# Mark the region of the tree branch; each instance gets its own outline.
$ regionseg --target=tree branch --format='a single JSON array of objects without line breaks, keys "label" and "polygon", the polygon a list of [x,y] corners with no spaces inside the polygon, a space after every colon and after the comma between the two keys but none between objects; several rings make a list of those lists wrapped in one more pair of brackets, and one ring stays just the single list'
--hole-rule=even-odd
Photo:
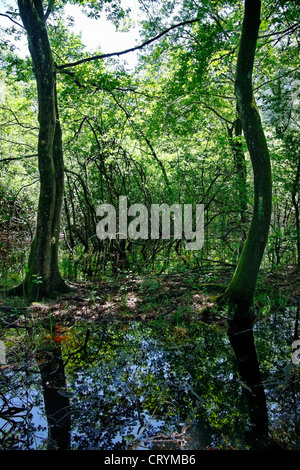
[{"label": "tree branch", "polygon": [[172,26],[168,28],[156,36],[135,47],[131,48],[118,52],[109,53],[103,54],[98,55],[82,59],[75,62],[63,64],[56,67],[57,71],[62,71],[67,68],[74,67],[83,63],[102,59],[116,56],[120,56],[128,53],[143,49],[143,48],[164,36],[174,29],[190,24],[196,23],[201,20],[198,18],[191,20],[185,21]]},{"label": "tree branch", "polygon": [[0,13],[0,16],[6,17],[7,18],[14,23],[24,29],[23,25],[22,25],[13,19],[7,14]]},{"label": "tree branch", "polygon": [[26,158],[26,159],[29,158],[37,157],[39,155],[35,154],[29,154],[31,155],[27,155],[20,157],[9,157],[2,159],[0,159],[0,163],[3,163],[13,161],[22,160]]},{"label": "tree branch", "polygon": [[50,0],[48,6],[47,10],[44,17],[46,22],[46,20],[47,20],[49,16],[52,12],[54,7],[55,1],[56,0]]},{"label": "tree branch", "polygon": [[211,111],[219,117],[220,119],[228,124],[232,125],[233,123],[233,122],[229,120],[224,116],[223,116],[216,110],[212,107],[206,104],[206,103],[194,101],[193,104],[197,104],[201,105],[207,109]]}]

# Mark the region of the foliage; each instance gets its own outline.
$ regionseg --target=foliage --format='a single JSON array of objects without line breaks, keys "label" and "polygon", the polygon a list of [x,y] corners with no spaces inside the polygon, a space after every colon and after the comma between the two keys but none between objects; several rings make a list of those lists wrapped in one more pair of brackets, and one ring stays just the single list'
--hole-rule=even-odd
[{"label": "foliage", "polygon": [[[87,286],[80,315],[96,315],[94,329],[76,320],[69,326],[56,325],[51,314],[57,305],[32,305],[39,313],[38,321],[23,329],[16,324],[16,312],[3,293],[1,301],[1,326],[6,324],[5,307],[12,312],[13,330],[0,332],[18,363],[33,357],[39,362],[45,352],[52,359],[60,348],[75,390],[74,402],[83,414],[90,412],[89,428],[83,438],[80,433],[85,424],[79,414],[73,416],[77,431],[75,447],[87,449],[94,440],[107,449],[123,434],[122,445],[128,449],[150,441],[155,433],[180,435],[179,423],[188,425],[192,415],[216,437],[209,444],[221,448],[229,448],[221,434],[224,430],[234,436],[236,446],[246,446],[237,437],[248,427],[244,395],[245,385],[237,380],[230,347],[216,324],[222,327],[227,316],[226,309],[207,312],[209,294],[223,291],[239,259],[253,214],[253,178],[249,156],[239,120],[234,92],[235,72],[244,4],[230,0],[206,1],[140,0],[137,24],[140,30],[137,67],[130,71],[117,55],[103,57],[100,49],[91,53],[70,29],[75,19],[65,18],[64,9],[68,3],[79,6],[86,15],[101,22],[104,14],[121,30],[129,28],[134,19],[122,1],[60,0],[43,4],[47,15],[47,30],[54,59],[60,122],[62,127],[65,185],[59,249],[59,267],[64,279],[80,288]],[[300,181],[299,134],[299,7],[297,2],[264,0],[262,4],[262,15],[253,74],[254,93],[268,142],[272,165],[273,203],[271,226],[254,304],[259,359],[271,402],[280,393],[280,405],[284,403],[283,392],[294,387],[297,373],[284,364],[291,339],[283,324],[288,307],[286,298],[279,288],[293,298],[299,295],[297,270],[293,272],[295,282],[288,286],[290,268],[300,263],[299,185]],[[26,273],[28,253],[36,231],[36,215],[38,210],[39,170],[37,161],[39,125],[37,87],[30,57],[23,57],[18,48],[25,33],[18,23],[18,11],[10,9],[11,27],[1,28],[0,110],[0,287],[20,282]],[[101,240],[96,236],[97,208],[102,203],[112,203],[118,211],[118,197],[128,196],[128,204],[143,203],[149,209],[152,203],[205,204],[205,241],[203,249],[195,252],[186,251],[183,242],[171,236],[170,240]],[[118,327],[97,328],[98,317],[111,310],[116,307]],[[69,319],[76,314],[76,302],[72,297],[59,309],[60,317]],[[128,328],[133,312],[141,319],[152,319],[151,326]],[[128,305],[129,292],[140,303],[134,312]],[[195,303],[198,309],[197,318],[209,322],[192,325]],[[13,381],[19,387],[25,376],[17,371]],[[283,442],[289,440],[288,423],[282,427]],[[134,430],[138,421],[145,433],[137,438]],[[36,272],[33,281],[38,290],[43,280]],[[1,384],[6,391],[10,390],[8,373]],[[147,352],[157,361],[153,364],[144,361]],[[21,425],[12,431],[24,436],[24,429]],[[288,329],[294,327],[294,318],[287,317]],[[280,427],[275,418],[275,434],[280,438]],[[271,325],[258,329],[266,318]],[[86,386],[90,379],[95,381],[95,388]],[[146,424],[155,417],[155,425]],[[293,446],[298,436],[292,435]]]},{"label": "foliage", "polygon": [[[205,3],[198,9],[193,2],[183,2],[175,8],[172,1],[161,5],[143,2],[141,8],[145,15],[142,24],[146,40],[159,29],[167,26],[162,11],[176,22],[196,17],[198,22],[172,31],[140,53],[140,62],[135,72],[129,73],[115,59],[87,62],[75,68],[65,69],[58,76],[59,102],[64,141],[66,190],[62,229],[61,263],[65,275],[71,280],[96,277],[108,270],[152,268],[157,264],[163,269],[179,260],[178,255],[188,256],[178,243],[130,241],[124,244],[100,242],[95,235],[97,205],[103,202],[117,203],[119,195],[127,195],[130,202],[157,203],[205,203],[205,253],[196,253],[199,263],[203,257],[236,264],[252,211],[252,180],[246,148],[241,137],[247,174],[247,191],[246,222],[239,218],[241,181],[237,173],[229,132],[235,120],[235,101],[233,91],[234,70],[239,36],[237,32],[242,10],[230,2]],[[297,31],[295,21],[296,9],[289,3],[281,16],[271,5],[264,5],[255,76],[255,90],[267,130],[273,165],[274,205],[271,231],[265,257],[265,267],[295,261],[296,233],[295,208],[290,207],[292,193],[298,194],[298,186],[293,185],[289,177],[291,171],[295,171],[299,159],[293,149],[297,148],[298,130],[296,125],[298,109],[292,98],[295,94],[297,81],[295,54]],[[6,135],[1,141],[2,164],[12,176],[11,180],[6,179],[4,187],[33,193],[30,185],[35,183],[36,173],[35,158],[25,158],[35,151],[37,125],[34,121],[35,103],[35,87],[28,60],[19,58],[15,52],[5,49],[4,56],[3,81],[7,90],[2,108],[2,128]],[[49,36],[58,63],[66,63],[89,56],[80,39],[68,30],[69,23],[64,23],[62,4],[53,14],[49,27]],[[116,4],[81,2],[88,14],[98,17],[102,8],[108,8],[114,20],[127,16]],[[19,146],[22,130],[26,142]],[[23,158],[19,160],[20,149],[26,149]],[[11,159],[5,160],[9,145]],[[20,183],[16,176],[20,170]]]}]

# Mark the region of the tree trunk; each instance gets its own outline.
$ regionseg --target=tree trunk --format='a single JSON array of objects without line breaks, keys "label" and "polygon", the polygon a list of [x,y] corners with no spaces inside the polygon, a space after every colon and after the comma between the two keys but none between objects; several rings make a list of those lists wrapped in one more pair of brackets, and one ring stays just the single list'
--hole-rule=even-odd
[{"label": "tree trunk", "polygon": [[256,46],[260,22],[260,14],[261,2],[257,0],[246,0],[243,24],[236,70],[235,91],[238,109],[246,142],[252,163],[254,184],[254,211],[248,235],[246,240],[235,272],[231,281],[222,298],[226,302],[235,309],[236,313],[247,315],[252,304],[257,278],[268,236],[270,222],[272,202],[272,190],[271,169],[269,153],[257,106],[253,95],[252,76]]},{"label": "tree trunk", "polygon": [[232,126],[227,128],[229,140],[233,154],[234,162],[236,173],[236,183],[238,188],[240,219],[241,235],[239,247],[239,254],[241,253],[243,248],[246,237],[246,230],[245,226],[247,221],[247,207],[248,203],[247,198],[247,177],[246,162],[241,139],[242,135],[242,126],[240,117],[237,111],[236,116]]},{"label": "tree trunk", "polygon": [[300,267],[300,225],[299,204],[299,195],[297,198],[297,196],[299,192],[300,170],[300,154],[298,157],[297,169],[295,179],[293,183],[292,188],[291,194],[293,206],[294,206],[295,214],[296,237],[297,259],[297,268],[299,271]]},{"label": "tree trunk", "polygon": [[58,250],[61,208],[63,200],[64,184],[63,156],[62,147],[62,135],[57,106],[55,68],[46,27],[46,21],[41,0],[18,0],[19,12],[28,36],[28,43],[36,79],[38,95],[39,124],[38,147],[38,164],[40,176],[40,190],[36,234],[30,252],[27,273],[22,288],[25,294],[31,301],[50,294],[54,291],[65,291],[69,289],[60,276],[58,264]]},{"label": "tree trunk", "polygon": [[242,226],[246,223],[247,219],[247,177],[245,156],[243,151],[243,147],[241,139],[242,137],[242,129],[241,120],[238,112],[234,121],[232,127],[228,127],[228,131],[229,141],[232,149],[234,161],[236,172],[236,183],[238,187],[239,200],[240,220]]},{"label": "tree trunk", "polygon": [[237,100],[237,107],[240,118],[252,165],[254,186],[254,206],[253,215],[249,231],[238,262],[236,270],[221,300],[227,302],[231,310],[228,325],[228,335],[236,357],[242,381],[247,385],[247,395],[250,418],[255,430],[254,440],[256,448],[269,448],[272,444],[268,438],[268,419],[266,401],[259,366],[256,355],[252,326],[253,321],[251,311],[257,278],[268,236],[271,215],[272,197],[271,164],[267,144],[258,111],[253,94],[252,79],[256,46],[260,22],[260,14],[261,2],[257,0],[245,0],[244,17],[237,64],[235,86],[235,92]]}]

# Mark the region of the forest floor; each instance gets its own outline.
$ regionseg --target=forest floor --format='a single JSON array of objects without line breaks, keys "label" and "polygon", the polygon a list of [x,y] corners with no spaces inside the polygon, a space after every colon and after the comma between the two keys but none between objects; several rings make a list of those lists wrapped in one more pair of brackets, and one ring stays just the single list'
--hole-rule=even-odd
[{"label": "forest floor", "polygon": [[[109,280],[94,282],[85,282],[69,283],[75,291],[59,296],[55,299],[48,299],[25,306],[24,299],[10,299],[0,296],[0,307],[1,317],[7,320],[3,323],[21,322],[28,318],[38,321],[51,317],[56,323],[65,324],[73,324],[80,321],[97,322],[129,322],[134,320],[147,321],[161,318],[171,320],[177,324],[184,320],[193,321],[200,320],[226,326],[226,313],[214,304],[214,296],[220,293],[228,283],[232,275],[230,271],[208,272],[203,274],[188,270],[169,274],[149,274],[145,275],[123,274]],[[275,304],[279,301],[295,304],[300,298],[300,271],[291,266],[265,274],[260,275],[255,304],[257,309],[269,301]],[[15,311],[13,318],[10,314]]]}]

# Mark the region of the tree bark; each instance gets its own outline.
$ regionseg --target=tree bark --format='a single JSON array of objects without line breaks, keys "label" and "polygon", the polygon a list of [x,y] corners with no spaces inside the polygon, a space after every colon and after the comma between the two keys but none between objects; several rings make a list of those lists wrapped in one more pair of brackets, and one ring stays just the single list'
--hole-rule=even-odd
[{"label": "tree bark", "polygon": [[257,0],[245,0],[244,17],[236,70],[235,89],[238,110],[253,169],[254,191],[254,206],[253,215],[249,231],[235,272],[222,298],[226,302],[233,307],[237,314],[247,315],[252,304],[259,270],[267,241],[271,216],[272,200],[272,189],[271,166],[268,148],[259,113],[253,94],[252,79],[256,46],[260,22],[261,1]]},{"label": "tree bark", "polygon": [[300,267],[300,225],[299,204],[299,195],[297,199],[297,196],[299,192],[300,170],[300,154],[298,154],[298,158],[297,169],[295,179],[293,183],[292,188],[291,194],[293,206],[294,206],[295,214],[296,237],[297,259],[297,268],[299,271]]},{"label": "tree bark", "polygon": [[19,11],[22,21],[27,33],[29,50],[31,55],[37,85],[38,99],[38,116],[39,124],[38,147],[38,165],[40,177],[40,188],[36,234],[30,250],[27,273],[21,287],[26,296],[32,301],[48,295],[55,291],[64,291],[69,290],[60,275],[58,264],[58,249],[60,225],[60,217],[63,199],[64,187],[64,172],[62,142],[62,134],[59,119],[57,102],[55,69],[46,26],[46,17],[43,10],[42,0],[18,0]]},{"label": "tree bark", "polygon": [[242,128],[240,116],[237,111],[236,117],[231,127],[228,126],[228,131],[229,141],[232,149],[234,161],[236,172],[236,180],[238,188],[239,198],[240,221],[242,226],[246,223],[247,219],[247,176],[245,156],[243,151],[243,147],[241,139],[242,137]]}]

